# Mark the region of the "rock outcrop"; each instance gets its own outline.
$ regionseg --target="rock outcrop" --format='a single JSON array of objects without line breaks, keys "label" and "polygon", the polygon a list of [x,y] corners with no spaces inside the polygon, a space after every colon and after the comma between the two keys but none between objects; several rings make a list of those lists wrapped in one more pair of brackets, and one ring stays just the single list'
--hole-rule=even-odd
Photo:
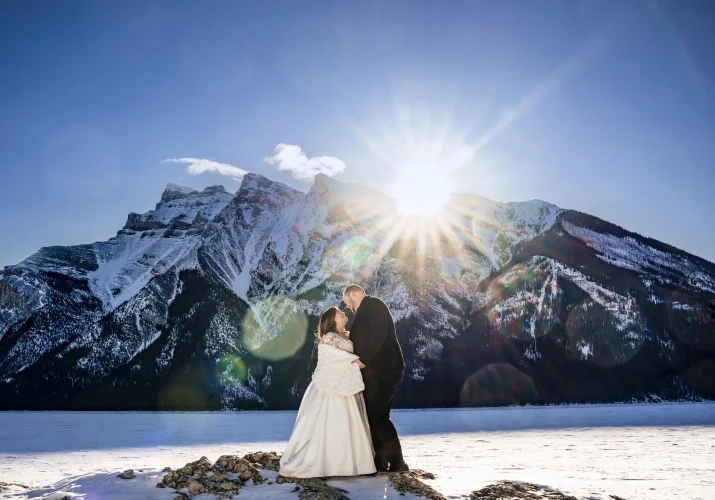
[{"label": "rock outcrop", "polygon": [[8,483],[0,481],[0,490],[1,492],[3,488],[17,487],[18,488],[28,489],[28,486],[18,483]]},{"label": "rock outcrop", "polygon": [[189,463],[179,469],[173,470],[169,468],[164,469],[167,473],[157,487],[168,487],[177,490],[178,498],[186,494],[181,490],[186,490],[192,497],[206,493],[217,495],[221,499],[231,498],[238,493],[245,483],[252,480],[256,485],[265,482],[261,472],[262,465],[246,459],[249,455],[243,458],[231,455],[220,456],[214,465],[206,457],[202,457],[197,461]]},{"label": "rock outcrop", "polygon": [[411,494],[432,500],[446,500],[446,497],[441,494],[428,485],[421,481],[435,479],[435,475],[418,469],[413,470],[389,474],[390,480],[393,487],[399,494]]},{"label": "rock outcrop", "polygon": [[[280,455],[275,452],[257,452],[247,454],[242,457],[231,455],[222,455],[213,465],[205,456],[176,470],[167,467],[163,471],[167,473],[157,487],[175,489],[177,495],[173,500],[187,500],[193,497],[205,494],[214,494],[219,499],[232,499],[247,482],[270,485],[274,482],[263,476],[262,471],[278,472],[280,467]],[[579,500],[575,497],[534,484],[506,481],[484,487],[471,493],[470,500]],[[381,473],[377,476],[387,476],[394,490],[401,495],[409,494],[431,500],[446,500],[446,497],[424,482],[436,479],[434,474],[421,470],[415,469],[406,472],[388,473]],[[349,500],[349,492],[328,484],[329,478],[298,479],[278,475],[275,484],[295,484],[293,491],[299,500]],[[612,495],[614,500],[626,500]]]},{"label": "rock outcrop", "polygon": [[563,494],[557,491],[550,490],[543,487],[526,483],[502,482],[497,484],[487,486],[470,494],[470,500],[502,500],[506,499],[521,500],[578,500],[576,497]]},{"label": "rock outcrop", "polygon": [[128,469],[119,474],[117,477],[124,479],[134,479],[136,478],[136,474],[134,470],[132,469]]}]

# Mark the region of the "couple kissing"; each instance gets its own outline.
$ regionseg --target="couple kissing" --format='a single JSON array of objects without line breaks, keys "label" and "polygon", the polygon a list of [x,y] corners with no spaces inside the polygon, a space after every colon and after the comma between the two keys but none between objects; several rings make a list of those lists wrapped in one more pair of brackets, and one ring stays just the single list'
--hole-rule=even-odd
[{"label": "couple kissing", "polygon": [[364,475],[407,470],[397,432],[390,418],[390,412],[396,391],[403,378],[404,366],[402,351],[397,338],[393,318],[386,304],[378,298],[366,294],[362,286],[351,284],[343,291],[343,304],[356,314],[349,333],[344,329],[349,319],[339,307],[331,307],[322,313],[316,334],[318,341],[318,362],[310,384],[304,394],[288,444],[280,461],[280,475],[287,477],[302,478]]}]

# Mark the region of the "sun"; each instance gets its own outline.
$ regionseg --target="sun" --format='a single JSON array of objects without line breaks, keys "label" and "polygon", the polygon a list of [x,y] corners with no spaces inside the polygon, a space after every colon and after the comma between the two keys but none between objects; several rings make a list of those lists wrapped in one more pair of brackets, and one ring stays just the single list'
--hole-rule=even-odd
[{"label": "sun", "polygon": [[436,167],[417,165],[411,165],[398,171],[389,193],[395,200],[398,213],[403,216],[411,216],[434,217],[439,216],[448,202],[453,191],[453,187],[445,172]]}]

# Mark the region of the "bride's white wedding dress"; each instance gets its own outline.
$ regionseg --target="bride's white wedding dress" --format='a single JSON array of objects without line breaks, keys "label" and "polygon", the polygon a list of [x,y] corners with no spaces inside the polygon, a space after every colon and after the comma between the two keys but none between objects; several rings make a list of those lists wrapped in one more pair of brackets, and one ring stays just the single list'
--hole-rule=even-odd
[{"label": "bride's white wedding dress", "polygon": [[375,473],[374,452],[362,393],[364,386],[358,365],[351,362],[359,357],[353,354],[353,345],[348,339],[334,333],[328,333],[322,337],[318,346],[318,363],[311,382],[304,395],[289,442],[280,461],[280,472],[282,476],[300,478],[342,476],[351,476]]}]

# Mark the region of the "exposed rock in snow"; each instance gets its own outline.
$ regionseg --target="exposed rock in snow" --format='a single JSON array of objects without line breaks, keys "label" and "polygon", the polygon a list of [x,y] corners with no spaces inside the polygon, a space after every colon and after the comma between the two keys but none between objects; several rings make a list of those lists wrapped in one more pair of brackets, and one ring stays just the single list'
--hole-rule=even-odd
[{"label": "exposed rock in snow", "polygon": [[[470,500],[499,500],[503,499],[516,500],[578,500],[576,497],[564,494],[560,492],[550,490],[544,487],[526,483],[504,482],[498,484],[485,487],[471,493]],[[615,499],[619,500],[618,497],[611,496]]]},{"label": "exposed rock in snow", "polygon": [[134,479],[136,478],[136,474],[133,469],[129,469],[124,471],[117,476],[118,477],[122,479]]},{"label": "exposed rock in snow", "polygon": [[[231,498],[238,493],[248,480],[267,489],[273,484],[279,485],[294,484],[293,492],[299,500],[345,500],[356,497],[351,492],[331,484],[328,478],[300,479],[278,476],[272,481],[264,476],[265,471],[276,472],[279,468],[280,455],[273,452],[256,452],[240,458],[235,456],[222,456],[212,465],[205,456],[174,471],[169,468],[165,469],[167,473],[157,487],[174,489],[178,495],[200,496],[206,494],[216,495],[218,499]],[[469,499],[480,500],[534,500],[541,499],[564,500],[577,500],[576,498],[544,487],[531,484],[505,481],[500,483],[487,486],[471,493]],[[434,474],[420,470],[411,470],[405,472],[377,474],[389,477],[389,482],[394,491],[400,495],[433,500],[446,500],[446,497],[424,482],[436,479]],[[352,478],[353,484],[361,478]]]},{"label": "exposed rock in snow", "polygon": [[431,473],[416,469],[408,471],[395,473],[389,473],[390,481],[395,491],[401,494],[412,494],[418,497],[427,498],[431,500],[446,500],[446,497],[421,480],[435,480],[435,475]]}]

